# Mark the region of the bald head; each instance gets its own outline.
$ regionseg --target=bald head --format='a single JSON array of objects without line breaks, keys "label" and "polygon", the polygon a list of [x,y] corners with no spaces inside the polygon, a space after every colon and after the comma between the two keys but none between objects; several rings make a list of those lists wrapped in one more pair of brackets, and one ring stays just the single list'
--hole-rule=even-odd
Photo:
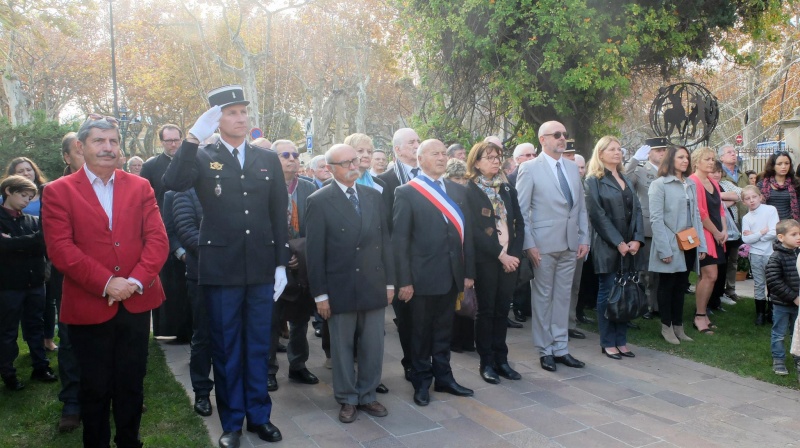
[{"label": "bald head", "polygon": [[[566,148],[566,140],[568,137],[565,126],[558,121],[548,121],[541,125],[538,132],[538,138],[543,151],[549,156],[557,160],[561,158],[561,156]],[[557,133],[559,138],[555,138]]]},{"label": "bald head", "polygon": [[326,151],[325,156],[325,160],[327,164],[328,171],[332,174],[335,180],[349,187],[352,187],[360,174],[358,167],[358,158],[355,150],[352,146],[345,144],[336,144]]},{"label": "bald head", "polygon": [[430,139],[422,142],[417,149],[417,157],[418,163],[422,171],[428,176],[434,179],[438,179],[445,173],[447,164],[447,153],[446,146],[441,141],[434,139]]}]

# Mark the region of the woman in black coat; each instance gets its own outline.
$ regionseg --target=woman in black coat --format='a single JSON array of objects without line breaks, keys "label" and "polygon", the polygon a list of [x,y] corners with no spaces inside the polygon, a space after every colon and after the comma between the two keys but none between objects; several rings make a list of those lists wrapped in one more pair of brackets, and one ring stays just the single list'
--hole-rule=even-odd
[{"label": "woman in black coat", "polygon": [[644,241],[643,218],[640,204],[631,184],[622,174],[622,153],[619,141],[614,136],[604,136],[596,143],[589,166],[585,183],[586,200],[590,223],[593,229],[591,250],[595,271],[598,277],[599,287],[597,301],[597,317],[601,341],[601,352],[613,359],[619,359],[623,356],[630,357],[635,355],[627,349],[627,322],[611,322],[604,316],[614,280],[615,274],[619,271],[621,262],[630,263],[630,269],[638,272],[637,254]]},{"label": "woman in black coat", "polygon": [[469,181],[467,186],[469,207],[473,225],[472,235],[475,248],[476,272],[475,287],[478,304],[476,326],[476,346],[480,359],[480,375],[489,384],[499,384],[499,376],[512,380],[518,380],[522,377],[508,365],[508,348],[506,342],[507,318],[519,268],[524,234],[524,222],[521,215],[515,189],[509,185],[500,169],[502,161],[502,150],[492,143],[482,142],[477,144],[470,150],[467,163]]}]

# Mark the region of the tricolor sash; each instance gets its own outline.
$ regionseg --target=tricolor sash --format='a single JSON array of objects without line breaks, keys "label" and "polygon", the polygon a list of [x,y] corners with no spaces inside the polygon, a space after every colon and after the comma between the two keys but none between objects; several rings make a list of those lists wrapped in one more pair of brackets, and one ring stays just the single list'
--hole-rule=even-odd
[{"label": "tricolor sash", "polygon": [[435,183],[425,176],[418,176],[407,183],[416,190],[439,210],[447,221],[454,225],[460,236],[462,244],[464,243],[464,216],[459,206]]}]

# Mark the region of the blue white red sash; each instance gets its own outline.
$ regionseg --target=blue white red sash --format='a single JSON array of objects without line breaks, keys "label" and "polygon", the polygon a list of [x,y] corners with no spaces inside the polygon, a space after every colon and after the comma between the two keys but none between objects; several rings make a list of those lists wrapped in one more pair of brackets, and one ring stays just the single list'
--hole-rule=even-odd
[{"label": "blue white red sash", "polygon": [[463,245],[464,239],[464,216],[458,205],[435,183],[425,176],[418,176],[407,183],[416,190],[442,212],[447,221],[453,224],[460,236]]}]

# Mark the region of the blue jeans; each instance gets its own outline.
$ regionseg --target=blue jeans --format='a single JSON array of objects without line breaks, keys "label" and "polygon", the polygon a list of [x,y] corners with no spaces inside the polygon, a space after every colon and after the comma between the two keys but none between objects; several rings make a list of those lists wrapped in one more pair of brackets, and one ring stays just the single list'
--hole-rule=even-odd
[{"label": "blue jeans", "polygon": [[600,339],[601,347],[606,348],[626,346],[627,342],[627,322],[611,322],[606,319],[605,314],[609,297],[614,283],[616,273],[609,273],[607,274],[598,274],[597,318],[600,334]]},{"label": "blue jeans", "polygon": [[754,300],[766,300],[766,287],[765,268],[770,256],[753,254],[751,253],[749,256],[751,267],[752,276],[754,281]]},{"label": "blue jeans", "polygon": [[793,306],[787,306],[778,304],[773,301],[773,323],[771,333],[771,345],[772,357],[775,359],[784,359],[786,355],[783,341],[788,329],[790,336],[793,331],[793,326],[798,315],[798,308]]}]

